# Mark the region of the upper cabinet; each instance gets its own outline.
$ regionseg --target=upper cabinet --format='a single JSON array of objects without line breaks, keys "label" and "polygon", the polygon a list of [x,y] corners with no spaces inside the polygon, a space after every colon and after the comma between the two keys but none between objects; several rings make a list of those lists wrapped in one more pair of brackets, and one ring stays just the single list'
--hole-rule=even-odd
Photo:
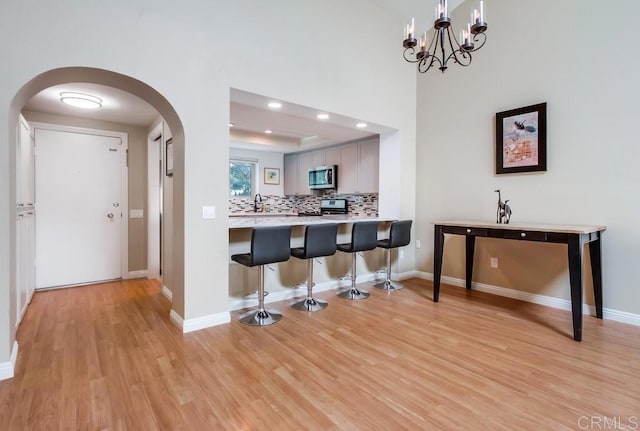
[{"label": "upper cabinet", "polygon": [[338,165],[338,187],[337,192],[341,194],[368,193],[377,193],[379,188],[379,137],[374,137],[362,141],[350,143],[325,149],[284,155],[284,195],[307,195],[313,193],[308,187],[308,170],[314,167],[326,165]]},{"label": "upper cabinet", "polygon": [[297,154],[284,154],[284,170],[283,174],[284,178],[284,195],[293,195],[297,194],[298,170],[298,159]]},{"label": "upper cabinet", "polygon": [[379,141],[376,137],[376,141],[363,141],[358,144],[358,183],[356,188],[356,192],[363,193],[377,193],[379,189]]},{"label": "upper cabinet", "polygon": [[289,154],[285,154],[284,159],[284,195],[309,195],[311,192],[308,186],[308,172],[314,165],[312,153],[308,152],[309,153]]}]

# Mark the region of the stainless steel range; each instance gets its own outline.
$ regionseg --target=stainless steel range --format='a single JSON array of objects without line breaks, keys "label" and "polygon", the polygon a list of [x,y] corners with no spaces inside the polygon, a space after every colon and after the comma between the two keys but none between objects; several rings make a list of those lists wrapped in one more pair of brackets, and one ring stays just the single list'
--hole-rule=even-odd
[{"label": "stainless steel range", "polygon": [[298,215],[301,216],[317,216],[337,214],[348,214],[348,203],[347,199],[322,199],[320,205],[320,211],[299,212]]},{"label": "stainless steel range", "polygon": [[320,205],[320,211],[323,215],[326,214],[348,214],[348,201],[345,199],[322,199]]}]

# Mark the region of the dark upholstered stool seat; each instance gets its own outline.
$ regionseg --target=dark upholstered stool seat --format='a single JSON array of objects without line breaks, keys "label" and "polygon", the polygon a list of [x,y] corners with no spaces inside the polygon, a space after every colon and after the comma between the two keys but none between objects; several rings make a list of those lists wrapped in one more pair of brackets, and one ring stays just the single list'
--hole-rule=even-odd
[{"label": "dark upholstered stool seat", "polygon": [[356,287],[356,257],[358,252],[372,250],[377,247],[377,233],[378,221],[366,221],[364,222],[357,222],[353,224],[351,235],[351,243],[337,244],[337,249],[343,252],[352,253],[351,288],[337,295],[347,299],[364,299],[368,297],[369,293],[363,291],[359,291]]},{"label": "dark upholstered stool seat", "polygon": [[328,224],[316,224],[306,226],[304,243],[304,247],[291,248],[291,255],[300,259],[306,259],[308,263],[307,290],[307,296],[305,299],[292,303],[291,307],[297,310],[306,311],[317,311],[326,308],[328,303],[314,299],[312,295],[313,281],[313,259],[317,257],[329,256],[335,254],[337,246],[336,240],[338,224],[332,223]]},{"label": "dark upholstered stool seat", "polygon": [[386,277],[384,281],[375,285],[375,287],[386,290],[395,290],[403,288],[402,284],[398,283],[393,283],[391,280],[391,249],[405,246],[410,243],[410,235],[412,220],[393,221],[390,227],[389,238],[377,241],[377,246],[386,249]]},{"label": "dark upholstered stool seat", "polygon": [[260,266],[259,278],[258,299],[258,310],[249,312],[240,317],[241,322],[248,325],[259,326],[269,325],[278,321],[282,318],[281,314],[264,309],[264,265],[288,260],[290,255],[290,242],[291,226],[277,226],[273,227],[257,227],[252,230],[251,249],[250,253],[238,254],[232,255],[231,259],[236,262],[248,267]]}]

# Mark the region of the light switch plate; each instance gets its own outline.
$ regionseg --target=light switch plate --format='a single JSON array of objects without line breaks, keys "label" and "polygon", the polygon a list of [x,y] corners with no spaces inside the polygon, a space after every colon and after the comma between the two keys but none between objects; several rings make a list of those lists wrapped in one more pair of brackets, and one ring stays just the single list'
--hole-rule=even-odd
[{"label": "light switch plate", "polygon": [[140,219],[144,218],[144,210],[140,209],[131,209],[129,212],[129,218],[132,219]]},{"label": "light switch plate", "polygon": [[202,218],[205,219],[215,219],[216,215],[215,206],[203,206],[202,209]]}]

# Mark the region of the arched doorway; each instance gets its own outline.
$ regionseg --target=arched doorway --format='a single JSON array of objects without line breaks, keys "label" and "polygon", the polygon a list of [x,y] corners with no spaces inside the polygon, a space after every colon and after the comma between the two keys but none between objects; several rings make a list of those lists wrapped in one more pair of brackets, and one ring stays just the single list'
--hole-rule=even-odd
[{"label": "arched doorway", "polygon": [[[62,84],[78,82],[108,86],[134,95],[143,100],[153,107],[164,120],[171,131],[174,148],[178,151],[184,147],[184,133],[182,124],[176,112],[166,98],[146,83],[125,75],[110,71],[101,69],[81,67],[70,67],[51,70],[37,76],[28,82],[20,89],[11,102],[9,114],[9,124],[10,130],[14,129],[18,120],[18,115],[27,102],[35,95],[47,88]],[[166,250],[165,271],[165,286],[172,287],[183,273],[172,271],[172,267],[182,268],[182,256],[174,253],[170,250]],[[174,163],[174,177],[177,181],[170,187],[170,192],[181,190],[184,184],[182,174],[183,168],[178,157]],[[183,241],[183,218],[177,217],[177,222],[168,227],[172,234],[173,243],[170,247],[177,242]],[[16,292],[11,292],[10,311],[10,321],[15,322],[19,312],[15,298]],[[16,256],[12,256],[10,263],[11,273],[11,286],[16,286]],[[172,206],[175,211],[180,211],[184,203],[175,201]],[[16,244],[16,224],[13,224],[12,247]],[[15,145],[10,145],[10,157],[15,158]],[[16,200],[14,195],[9,204],[11,209],[16,207]],[[11,328],[11,339],[15,339],[15,329]],[[15,188],[15,177],[10,187]],[[169,221],[175,219],[169,216]],[[177,193],[179,197],[184,193]]]}]

